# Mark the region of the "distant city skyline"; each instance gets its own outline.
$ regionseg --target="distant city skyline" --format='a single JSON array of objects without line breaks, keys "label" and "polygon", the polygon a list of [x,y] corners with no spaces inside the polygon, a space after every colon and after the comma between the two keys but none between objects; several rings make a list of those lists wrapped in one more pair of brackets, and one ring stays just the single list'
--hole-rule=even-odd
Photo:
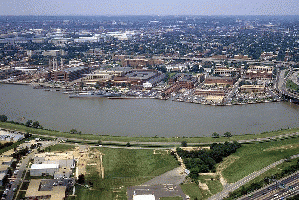
[{"label": "distant city skyline", "polygon": [[10,0],[0,0],[0,15],[49,15],[53,16],[58,15],[82,15],[86,16],[95,15],[299,15],[299,0],[253,0],[251,1],[241,0],[161,0],[143,1],[139,0]]}]

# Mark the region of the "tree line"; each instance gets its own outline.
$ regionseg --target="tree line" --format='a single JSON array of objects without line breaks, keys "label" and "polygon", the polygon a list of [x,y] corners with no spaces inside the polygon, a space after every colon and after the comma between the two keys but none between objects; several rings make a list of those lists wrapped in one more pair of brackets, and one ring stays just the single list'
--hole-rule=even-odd
[{"label": "tree line", "polygon": [[224,144],[220,144],[214,143],[210,145],[210,150],[202,149],[203,150],[190,151],[186,151],[180,148],[177,148],[177,152],[179,156],[183,159],[184,164],[185,164],[187,169],[190,171],[189,177],[193,179],[193,180],[197,180],[199,175],[197,174],[202,173],[211,172],[209,171],[215,172],[215,165],[223,160],[223,158],[228,156],[233,153],[235,153],[237,149],[241,147],[241,144],[235,141],[231,143],[229,142],[225,142]]}]

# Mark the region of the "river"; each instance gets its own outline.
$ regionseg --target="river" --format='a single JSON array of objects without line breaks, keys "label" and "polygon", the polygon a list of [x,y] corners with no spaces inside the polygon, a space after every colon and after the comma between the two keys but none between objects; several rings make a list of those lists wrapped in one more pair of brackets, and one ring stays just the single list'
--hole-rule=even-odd
[{"label": "river", "polygon": [[0,84],[0,113],[8,116],[10,120],[18,121],[24,123],[28,120],[39,121],[43,127],[62,131],[68,131],[74,128],[84,133],[104,135],[127,136],[158,136],[162,137],[203,136],[209,136],[214,132],[221,134],[228,131],[234,134],[247,134],[258,133],[285,128],[299,127],[299,105],[286,102],[281,102],[258,104],[227,106],[213,106],[179,102],[150,99],[111,100],[103,98],[86,99],[84,98],[68,98],[68,95],[57,92],[49,92],[42,90],[32,88],[32,86]]}]

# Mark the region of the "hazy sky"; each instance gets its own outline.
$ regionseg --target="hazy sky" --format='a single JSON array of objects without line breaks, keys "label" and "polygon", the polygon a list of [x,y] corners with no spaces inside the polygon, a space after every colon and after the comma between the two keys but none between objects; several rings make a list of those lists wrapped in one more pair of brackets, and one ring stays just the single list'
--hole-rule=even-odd
[{"label": "hazy sky", "polygon": [[154,0],[148,1],[150,0],[0,0],[0,15],[299,15],[299,0]]}]

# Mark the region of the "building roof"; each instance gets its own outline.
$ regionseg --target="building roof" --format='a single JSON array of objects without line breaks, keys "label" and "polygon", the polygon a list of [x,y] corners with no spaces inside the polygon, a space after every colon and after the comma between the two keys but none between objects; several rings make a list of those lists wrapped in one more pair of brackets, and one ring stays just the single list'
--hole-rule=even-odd
[{"label": "building roof", "polygon": [[51,169],[55,168],[58,169],[59,168],[59,164],[32,164],[31,169]]},{"label": "building roof", "polygon": [[30,182],[30,183],[26,192],[26,193],[25,197],[29,198],[30,197],[37,197],[37,196],[41,197],[45,197],[49,196],[51,197],[50,200],[62,200],[65,198],[65,194],[66,186],[58,186],[52,187],[52,190],[50,191],[41,191],[39,190],[42,179],[32,179]]},{"label": "building roof", "polygon": [[6,173],[0,173],[0,180],[2,181],[6,175]]}]

